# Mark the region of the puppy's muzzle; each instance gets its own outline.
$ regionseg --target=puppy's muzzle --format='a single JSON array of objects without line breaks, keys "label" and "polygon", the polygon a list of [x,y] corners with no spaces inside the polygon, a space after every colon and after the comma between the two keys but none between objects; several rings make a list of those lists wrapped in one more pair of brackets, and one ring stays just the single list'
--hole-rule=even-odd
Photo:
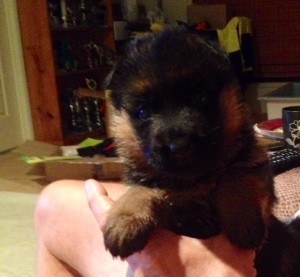
[{"label": "puppy's muzzle", "polygon": [[172,169],[181,168],[186,166],[193,161],[199,151],[199,146],[202,145],[204,140],[205,140],[205,136],[200,136],[195,130],[185,129],[177,127],[171,127],[169,128],[165,128],[157,132],[152,142],[152,145],[149,157],[149,162],[154,168],[159,169]]},{"label": "puppy's muzzle", "polygon": [[155,138],[156,146],[164,150],[165,154],[167,154],[171,156],[180,156],[191,148],[192,145],[191,145],[193,134],[184,130],[175,127],[158,133]]}]

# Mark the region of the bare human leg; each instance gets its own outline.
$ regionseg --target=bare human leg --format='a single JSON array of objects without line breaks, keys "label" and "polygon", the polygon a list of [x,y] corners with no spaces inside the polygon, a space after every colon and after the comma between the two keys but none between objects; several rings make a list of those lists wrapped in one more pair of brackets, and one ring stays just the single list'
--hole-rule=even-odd
[{"label": "bare human leg", "polygon": [[[84,182],[80,181],[66,180],[62,180],[53,183],[46,187],[41,194],[37,203],[35,217],[38,242],[37,276],[45,277],[49,276],[53,277],[70,276],[89,276],[118,277],[126,275],[127,267],[127,262],[117,259],[113,259],[109,252],[105,250],[103,242],[102,234],[99,230],[99,226],[94,216],[89,209],[84,189]],[[108,183],[104,185],[109,194],[112,199],[117,199],[124,190],[124,186],[113,183],[113,184]]]}]

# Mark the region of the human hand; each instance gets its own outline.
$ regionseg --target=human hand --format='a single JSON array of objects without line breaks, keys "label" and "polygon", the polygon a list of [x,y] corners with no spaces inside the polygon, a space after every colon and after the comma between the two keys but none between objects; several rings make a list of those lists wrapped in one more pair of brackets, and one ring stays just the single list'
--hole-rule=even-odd
[{"label": "human hand", "polygon": [[[254,265],[255,252],[242,250],[232,246],[225,236],[221,235],[204,240],[201,240],[177,235],[166,230],[159,229],[154,233],[146,246],[141,252],[133,254],[126,259],[132,269],[135,277],[146,277],[155,276],[166,277],[179,276],[198,277],[202,276],[217,277],[252,277],[256,276],[256,271]],[[116,200],[126,191],[125,186],[114,183],[100,183],[94,180],[88,180],[85,184],[88,202],[91,210],[99,223],[100,228],[104,226],[106,219],[107,213]]]}]

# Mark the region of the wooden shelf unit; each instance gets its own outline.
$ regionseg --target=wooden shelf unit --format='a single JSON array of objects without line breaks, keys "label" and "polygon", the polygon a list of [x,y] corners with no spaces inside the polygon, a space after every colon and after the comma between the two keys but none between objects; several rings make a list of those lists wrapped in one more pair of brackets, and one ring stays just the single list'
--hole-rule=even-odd
[{"label": "wooden shelf unit", "polygon": [[77,143],[88,137],[105,137],[105,132],[100,132],[100,130],[82,131],[82,132],[71,130],[66,117],[70,116],[68,113],[68,108],[66,103],[70,90],[85,86],[85,78],[92,78],[96,80],[98,84],[101,84],[111,68],[111,65],[106,65],[93,68],[73,68],[69,70],[58,68],[54,44],[55,40],[67,39],[73,47],[76,48],[89,41],[95,41],[95,43],[104,45],[106,49],[110,49],[113,58],[116,50],[113,29],[112,0],[102,0],[100,3],[106,6],[106,20],[105,25],[96,27],[94,26],[71,26],[66,27],[58,26],[53,26],[50,22],[47,0],[17,0],[25,64],[26,72],[34,131],[36,140],[50,143],[58,145],[64,145]]}]

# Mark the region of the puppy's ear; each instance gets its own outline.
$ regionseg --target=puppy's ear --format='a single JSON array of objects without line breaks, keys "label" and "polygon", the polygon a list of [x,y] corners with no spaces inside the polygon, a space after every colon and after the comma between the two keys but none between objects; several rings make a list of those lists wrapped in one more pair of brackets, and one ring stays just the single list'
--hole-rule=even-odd
[{"label": "puppy's ear", "polygon": [[121,103],[122,99],[121,94],[116,91],[117,89],[116,87],[112,88],[112,81],[114,77],[117,67],[116,62],[112,69],[108,74],[103,82],[103,86],[106,92],[106,97],[108,97],[110,102],[114,108],[119,110],[121,107]]},{"label": "puppy's ear", "polygon": [[116,65],[113,66],[113,67],[106,77],[103,82],[103,86],[105,90],[109,90],[111,89],[110,87],[113,76],[116,70]]}]

